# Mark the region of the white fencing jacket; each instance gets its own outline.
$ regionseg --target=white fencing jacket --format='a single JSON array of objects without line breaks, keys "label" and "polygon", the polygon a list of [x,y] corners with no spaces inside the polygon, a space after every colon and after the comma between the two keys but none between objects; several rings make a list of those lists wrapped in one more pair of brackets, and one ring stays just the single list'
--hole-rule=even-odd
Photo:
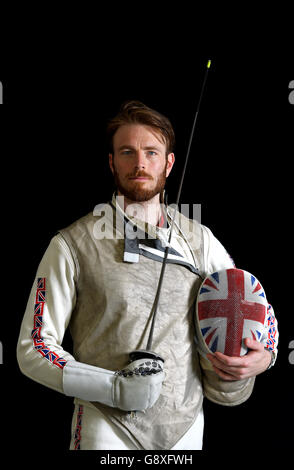
[{"label": "white fencing jacket", "polygon": [[[97,422],[103,423],[103,415],[113,428],[114,437],[116,428],[130,439],[135,449],[172,449],[185,435],[189,435],[189,446],[193,450],[193,436],[203,432],[203,421],[197,419],[202,412],[202,402],[203,394],[214,401],[227,405],[235,405],[244,401],[251,395],[254,379],[250,379],[229,385],[218,378],[211,382],[211,366],[202,358],[197,360],[200,364],[197,396],[193,395],[194,408],[186,412],[187,402],[182,401],[174,404],[179,410],[179,416],[186,415],[182,423],[177,426],[173,423],[173,416],[170,417],[170,422],[167,426],[159,418],[156,435],[148,435],[148,413],[142,414],[136,424],[129,414],[116,413],[106,401],[101,404],[92,399],[101,384],[98,373],[100,369],[115,371],[123,366],[119,354],[115,355],[115,347],[113,351],[113,358],[108,358],[112,350],[103,357],[102,350],[102,337],[106,347],[116,334],[110,321],[103,331],[103,312],[101,312],[101,337],[98,326],[93,334],[93,312],[84,312],[79,305],[79,314],[75,317],[79,295],[79,281],[81,265],[85,271],[89,254],[84,258],[80,255],[79,263],[67,234],[82,234],[77,244],[84,242],[84,224],[95,224],[95,215],[90,214],[73,225],[73,229],[62,231],[53,237],[39,265],[27,305],[21,327],[17,349],[17,356],[21,371],[33,380],[66,395],[75,397],[92,411]],[[187,238],[176,223],[171,243],[173,251],[169,260],[176,270],[180,265],[184,278],[191,276],[191,270],[199,268],[203,276],[224,268],[234,267],[233,261],[224,248],[207,227],[200,225],[202,236],[202,266],[196,266],[197,261]],[[120,239],[115,244],[116,253],[122,253],[121,266],[132,266],[144,258],[144,263],[156,263],[161,255],[156,246],[138,244],[135,250]],[[268,332],[263,342],[276,356],[278,334],[276,321],[272,307],[268,307]],[[124,343],[121,337],[124,333],[116,323],[119,339],[124,347],[122,354],[125,360],[127,352],[145,345],[136,343],[137,337],[132,330]],[[69,326],[72,327],[74,347],[73,355],[64,350],[62,343],[65,331]],[[156,227],[155,237],[163,243],[167,241],[169,228]],[[163,395],[168,403],[172,398],[171,386],[174,387],[172,379],[166,385]],[[104,251],[103,240],[96,240],[94,235],[93,244],[100,252]],[[95,332],[97,336],[97,351],[93,351],[93,342],[87,341]],[[160,350],[160,338],[154,348],[158,353],[167,354],[167,350]],[[126,216],[113,200],[112,210]],[[113,292],[111,311],[116,309],[115,286]],[[104,275],[103,266],[99,266],[96,279]],[[205,370],[209,370],[208,380],[205,377]],[[100,438],[99,448],[105,448]],[[193,344],[191,351],[198,356]],[[118,283],[126,281],[118,276]],[[123,299],[125,305],[129,299]],[[167,360],[167,372],[170,364]],[[141,265],[147,269],[149,265]],[[138,326],[134,322],[134,330]],[[88,321],[90,313],[92,320]]]}]

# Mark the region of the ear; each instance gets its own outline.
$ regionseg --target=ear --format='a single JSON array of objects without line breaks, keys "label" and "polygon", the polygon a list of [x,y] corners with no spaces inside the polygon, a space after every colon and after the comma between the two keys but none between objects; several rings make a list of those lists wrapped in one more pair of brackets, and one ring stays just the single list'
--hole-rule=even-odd
[{"label": "ear", "polygon": [[109,165],[112,173],[114,173],[113,162],[113,154],[109,153]]},{"label": "ear", "polygon": [[175,157],[174,153],[169,153],[167,157],[166,172],[166,177],[168,177],[171,171],[175,161]]}]

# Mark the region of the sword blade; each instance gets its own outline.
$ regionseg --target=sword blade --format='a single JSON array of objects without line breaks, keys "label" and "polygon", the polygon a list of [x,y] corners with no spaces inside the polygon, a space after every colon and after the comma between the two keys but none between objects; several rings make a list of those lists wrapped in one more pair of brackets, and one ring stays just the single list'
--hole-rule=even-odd
[{"label": "sword blade", "polygon": [[197,121],[206,83],[207,81],[208,74],[211,64],[211,60],[208,60],[204,77],[202,84],[200,95],[194,118],[192,129],[190,135],[188,146],[183,169],[177,195],[174,211],[170,227],[170,231],[169,235],[168,242],[169,243],[166,247],[160,275],[159,279],[156,293],[153,305],[151,311],[151,316],[152,320],[148,339],[147,343],[146,350],[151,350],[152,345],[155,322],[158,309],[158,305],[162,286],[163,279],[169,251],[169,244],[170,244],[175,220],[176,212],[176,208],[178,207],[185,175],[190,153],[190,151],[195,131]]}]

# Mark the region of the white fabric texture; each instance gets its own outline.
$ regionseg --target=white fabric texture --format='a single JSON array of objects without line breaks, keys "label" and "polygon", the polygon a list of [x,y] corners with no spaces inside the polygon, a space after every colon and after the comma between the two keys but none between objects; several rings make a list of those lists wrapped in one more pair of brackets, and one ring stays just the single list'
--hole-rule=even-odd
[{"label": "white fabric texture", "polygon": [[[116,426],[108,419],[96,408],[92,405],[81,400],[75,400],[75,407],[72,420],[72,432],[70,446],[70,450],[89,450],[93,449],[98,450],[139,450],[135,442],[118,427]],[[196,420],[190,428],[171,450],[201,450],[203,445],[203,439],[204,419],[203,410],[201,410],[198,415]]]},{"label": "white fabric texture", "polygon": [[[69,396],[75,397],[90,401],[98,402],[127,411],[136,410],[141,411],[152,407],[159,397],[163,380],[165,375],[162,369],[159,373],[144,376],[133,374],[129,376],[118,375],[111,371],[82,363],[75,361],[73,362],[69,361],[65,366],[63,372],[63,383],[64,393]],[[132,362],[128,369],[133,370],[138,367],[145,359],[141,359]]]},{"label": "white fabric texture", "polygon": [[68,361],[63,370],[63,387],[64,393],[68,396],[75,397],[90,401],[98,401],[112,407],[114,406],[113,392],[113,388],[115,380],[115,375],[113,371],[111,371],[75,361]]},{"label": "white fabric texture", "polygon": [[[17,358],[21,371],[30,378],[44,385],[63,393],[63,373],[62,369],[53,365],[52,361],[43,359],[42,355],[34,346],[31,335],[34,322],[34,314],[36,295],[36,284],[38,278],[46,278],[46,301],[43,308],[41,336],[45,344],[51,352],[55,353],[66,361],[75,361],[74,357],[64,350],[61,346],[64,334],[69,322],[76,300],[75,282],[76,276],[73,259],[69,249],[61,235],[57,234],[51,241],[40,263],[27,305],[22,324],[17,349]],[[224,248],[212,234],[210,230],[204,227],[205,270],[212,273],[218,269],[233,267],[232,261]],[[79,377],[79,368],[75,367],[77,378]],[[68,388],[67,393],[72,396]],[[185,241],[181,238],[183,245]]]},{"label": "white fabric texture", "polygon": [[[75,285],[76,277],[75,266],[69,249],[62,236],[56,235],[51,241],[40,263],[32,288],[21,327],[17,349],[17,358],[21,371],[30,378],[44,385],[67,395],[78,397],[85,401],[94,400],[96,392],[96,400],[104,396],[104,403],[112,405],[109,393],[112,385],[112,375],[108,373],[104,376],[105,381],[99,382],[100,372],[98,367],[78,363],[73,356],[62,348],[62,343],[65,331],[68,326],[76,301],[76,294]],[[233,267],[232,260],[220,242],[216,239],[208,228],[203,227],[204,238],[205,272],[210,273],[225,268]],[[97,415],[97,408],[90,412],[86,411],[84,418],[84,437],[94,427],[96,434],[94,440],[98,442],[102,449],[108,448],[109,442],[124,442],[120,432],[111,425],[107,433],[103,431],[109,424],[104,417]],[[188,449],[198,449],[202,440],[203,424],[201,416],[183,438],[183,446],[189,445]],[[46,279],[46,302],[36,299],[36,287],[40,279]],[[182,253],[187,252],[187,244],[181,237],[177,237],[177,245],[175,249],[180,250],[179,244],[183,243]],[[35,312],[36,305],[40,311],[39,319]],[[181,447],[180,440],[175,448],[187,448]],[[32,336],[33,328],[36,333],[35,340]],[[89,420],[89,429],[87,432],[87,424]],[[39,322],[40,326],[34,323]]]}]

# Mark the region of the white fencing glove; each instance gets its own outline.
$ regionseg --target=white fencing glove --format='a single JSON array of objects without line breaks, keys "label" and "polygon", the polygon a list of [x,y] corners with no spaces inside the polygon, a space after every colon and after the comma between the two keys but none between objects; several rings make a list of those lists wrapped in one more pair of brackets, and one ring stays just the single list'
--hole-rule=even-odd
[{"label": "white fencing glove", "polygon": [[63,390],[66,395],[82,399],[88,401],[97,402],[126,411],[131,411],[133,410],[142,411],[152,407],[159,397],[165,375],[162,361],[142,358],[132,362],[123,369],[117,372],[112,371],[93,366],[75,361],[68,361],[63,370]]}]

